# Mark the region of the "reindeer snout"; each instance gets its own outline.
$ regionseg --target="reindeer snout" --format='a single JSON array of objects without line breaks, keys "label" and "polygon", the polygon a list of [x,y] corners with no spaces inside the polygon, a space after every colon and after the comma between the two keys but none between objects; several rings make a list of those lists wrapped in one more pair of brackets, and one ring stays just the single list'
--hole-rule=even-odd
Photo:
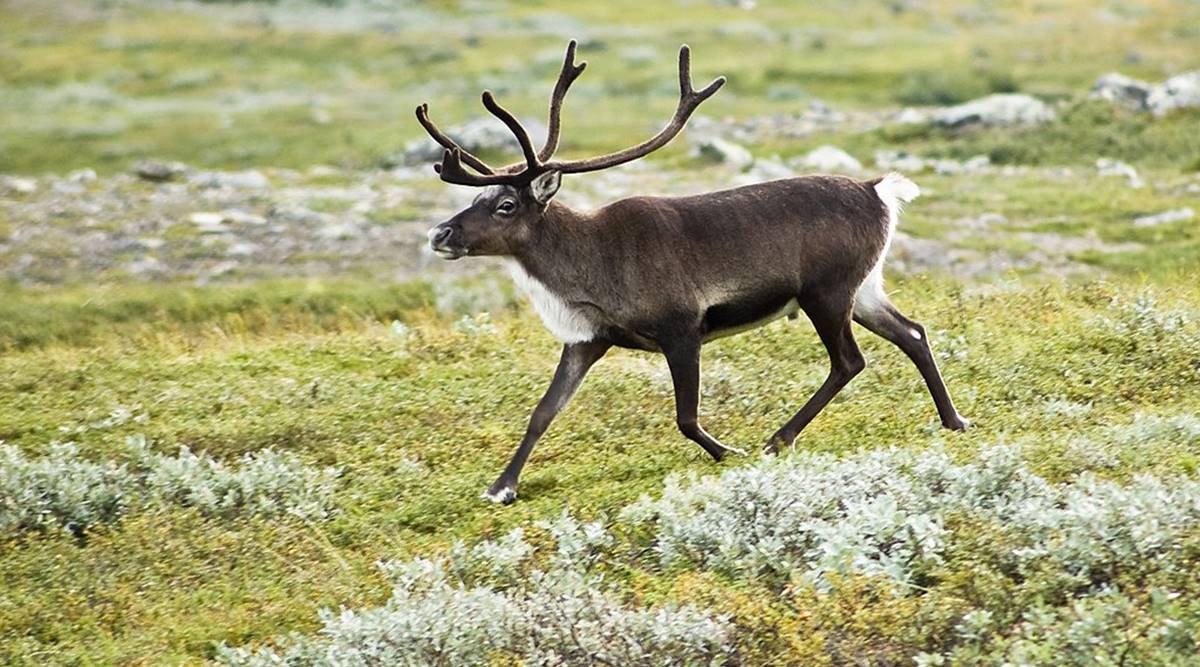
[{"label": "reindeer snout", "polygon": [[434,253],[445,259],[457,259],[467,253],[465,249],[454,243],[454,238],[456,231],[455,227],[447,223],[443,223],[430,229],[427,233],[430,242],[430,246]]},{"label": "reindeer snout", "polygon": [[452,230],[449,226],[439,225],[430,229],[427,234],[430,241],[431,246],[435,249],[445,245],[449,240],[452,234]]}]

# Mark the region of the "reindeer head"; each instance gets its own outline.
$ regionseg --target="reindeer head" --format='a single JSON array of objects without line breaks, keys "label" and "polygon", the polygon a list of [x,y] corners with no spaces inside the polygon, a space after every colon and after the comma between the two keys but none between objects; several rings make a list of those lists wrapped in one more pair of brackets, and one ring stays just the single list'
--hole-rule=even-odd
[{"label": "reindeer head", "polygon": [[672,120],[655,136],[635,146],[606,155],[571,161],[551,160],[558,146],[561,106],[567,90],[586,67],[586,62],[574,63],[576,43],[573,39],[568,45],[563,66],[550,101],[547,139],[540,151],[535,151],[527,131],[512,114],[498,104],[490,91],[483,92],[482,101],[486,109],[502,121],[514,135],[522,150],[525,161],[494,169],[464,149],[437,127],[428,117],[428,104],[416,108],[417,119],[435,141],[446,149],[441,164],[433,166],[444,182],[486,188],[470,206],[429,231],[430,247],[443,258],[456,259],[465,255],[511,255],[532,236],[559,187],[562,174],[597,171],[635,160],[663,147],[680,132],[696,108],[724,84],[724,77],[720,77],[698,92],[692,88],[690,72],[690,50],[685,44],[679,51],[680,100]]}]

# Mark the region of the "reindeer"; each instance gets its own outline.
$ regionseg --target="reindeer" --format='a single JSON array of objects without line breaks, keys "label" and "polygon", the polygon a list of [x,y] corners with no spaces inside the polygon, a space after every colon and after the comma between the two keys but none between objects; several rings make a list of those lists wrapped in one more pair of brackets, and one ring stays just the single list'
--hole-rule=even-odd
[{"label": "reindeer", "polygon": [[682,130],[693,111],[726,83],[722,76],[697,92],[692,88],[689,47],[679,50],[679,102],[673,118],[660,132],[638,145],[606,155],[578,160],[552,160],[558,145],[563,97],[587,65],[575,62],[576,42],[571,41],[550,101],[547,139],[536,152],[525,128],[485,90],[482,105],[508,127],[519,144],[525,161],[495,170],[456,143],[429,119],[427,103],[416,108],[417,120],[445,151],[436,170],[444,182],[484,188],[470,206],[428,231],[432,251],[449,261],[470,255],[507,257],[515,281],[526,293],[547,329],[564,344],[550,387],[538,403],[512,460],[482,497],[505,505],[516,500],[518,477],[538,439],[577,390],[590,368],[614,346],[664,354],[673,382],[677,428],[718,462],[730,452],[743,454],[712,437],[698,422],[701,346],[708,341],[764,325],[777,318],[804,311],[827,350],[831,366],[826,380],[793,417],[768,439],[764,451],[771,455],[792,444],[801,431],[866,364],[850,328],[852,320],[899,347],[914,363],[924,379],[944,427],[960,431],[970,424],[955,410],[921,325],[899,312],[883,290],[883,262],[902,206],[919,195],[915,183],[896,173],[865,181],[830,175],[810,175],[683,197],[630,197],[591,211],[577,211],[554,200],[563,175],[599,171],[638,159],[666,145]]}]

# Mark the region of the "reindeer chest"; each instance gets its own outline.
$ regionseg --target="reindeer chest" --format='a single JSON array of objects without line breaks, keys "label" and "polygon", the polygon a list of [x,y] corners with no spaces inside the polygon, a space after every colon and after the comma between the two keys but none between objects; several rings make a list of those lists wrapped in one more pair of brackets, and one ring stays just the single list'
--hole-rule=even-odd
[{"label": "reindeer chest", "polygon": [[548,330],[558,339],[566,344],[578,343],[593,340],[597,332],[597,328],[583,308],[571,304],[529,273],[516,260],[509,260],[509,266],[511,275],[516,285],[526,296]]}]

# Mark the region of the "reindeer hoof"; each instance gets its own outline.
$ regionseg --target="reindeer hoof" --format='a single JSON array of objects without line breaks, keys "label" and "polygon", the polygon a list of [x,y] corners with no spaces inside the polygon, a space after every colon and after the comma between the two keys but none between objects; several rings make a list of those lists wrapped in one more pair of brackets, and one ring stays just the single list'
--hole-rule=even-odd
[{"label": "reindeer hoof", "polygon": [[789,446],[789,444],[783,437],[778,434],[774,434],[767,442],[762,449],[764,455],[770,456],[774,456],[779,454],[781,448]]},{"label": "reindeer hoof", "polygon": [[948,420],[943,422],[943,426],[948,429],[956,431],[964,431],[972,427],[974,425],[971,421],[960,415],[955,415],[954,419]]},{"label": "reindeer hoof", "polygon": [[515,486],[505,485],[498,488],[494,487],[485,492],[481,496],[482,499],[496,504],[509,505],[516,501],[517,495]]}]

